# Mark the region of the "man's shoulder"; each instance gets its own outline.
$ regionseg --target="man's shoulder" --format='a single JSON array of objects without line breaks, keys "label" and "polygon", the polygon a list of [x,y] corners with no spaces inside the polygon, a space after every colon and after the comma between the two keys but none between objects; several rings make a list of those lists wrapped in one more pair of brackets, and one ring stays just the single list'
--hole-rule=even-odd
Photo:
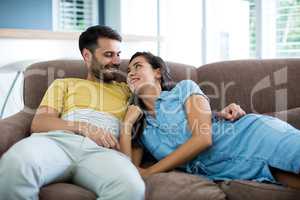
[{"label": "man's shoulder", "polygon": [[129,96],[131,93],[128,85],[126,84],[128,83],[122,82],[118,82],[114,81],[113,83],[112,81],[113,86],[120,88],[121,88],[124,93]]},{"label": "man's shoulder", "polygon": [[70,83],[74,84],[75,83],[89,83],[89,81],[85,79],[77,78],[58,78],[60,79],[55,79],[54,82],[60,84],[58,83],[65,84],[69,85]]},{"label": "man's shoulder", "polygon": [[84,82],[88,80],[80,78],[68,77],[70,78],[65,78],[59,79],[65,82],[79,82],[83,81]]},{"label": "man's shoulder", "polygon": [[127,83],[123,82],[121,82],[113,81],[112,84],[117,86],[124,87],[128,88],[128,87]]}]

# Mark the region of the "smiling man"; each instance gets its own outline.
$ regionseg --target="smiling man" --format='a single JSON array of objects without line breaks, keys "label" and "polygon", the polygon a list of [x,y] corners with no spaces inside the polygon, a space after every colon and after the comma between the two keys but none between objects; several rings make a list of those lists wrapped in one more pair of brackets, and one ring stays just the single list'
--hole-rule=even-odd
[{"label": "smiling man", "polygon": [[129,90],[125,83],[118,83],[114,81],[120,64],[120,50],[121,36],[109,27],[103,26],[92,26],[82,33],[79,39],[79,47],[88,71],[87,79],[71,78],[57,79],[50,86],[45,94],[32,122],[31,130],[33,134],[29,137],[17,143],[4,154],[0,161],[0,193],[1,199],[18,200],[38,199],[39,189],[44,185],[60,181],[71,181],[75,184],[93,191],[101,200],[144,200],[145,185],[137,170],[128,157],[118,151],[119,147],[118,141],[119,129],[119,124],[125,113],[129,96]]}]

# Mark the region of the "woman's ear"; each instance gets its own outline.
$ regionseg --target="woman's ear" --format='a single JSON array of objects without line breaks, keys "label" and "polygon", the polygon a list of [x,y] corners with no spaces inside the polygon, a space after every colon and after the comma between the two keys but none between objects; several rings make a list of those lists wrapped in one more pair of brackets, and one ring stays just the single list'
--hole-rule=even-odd
[{"label": "woman's ear", "polygon": [[154,74],[156,79],[161,80],[161,76],[162,77],[160,68],[156,68],[158,69],[154,69]]}]

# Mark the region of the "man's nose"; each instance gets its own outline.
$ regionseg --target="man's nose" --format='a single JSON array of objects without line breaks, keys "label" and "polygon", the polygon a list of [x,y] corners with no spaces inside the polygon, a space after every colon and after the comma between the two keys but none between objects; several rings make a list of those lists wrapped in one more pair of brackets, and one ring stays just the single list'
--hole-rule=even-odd
[{"label": "man's nose", "polygon": [[119,65],[121,61],[119,56],[114,56],[112,60],[112,64],[117,65]]}]

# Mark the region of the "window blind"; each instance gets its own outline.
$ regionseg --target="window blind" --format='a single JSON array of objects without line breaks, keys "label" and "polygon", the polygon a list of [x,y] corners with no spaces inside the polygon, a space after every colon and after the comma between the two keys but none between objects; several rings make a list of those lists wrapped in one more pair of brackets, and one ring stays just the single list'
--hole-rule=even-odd
[{"label": "window blind", "polygon": [[250,34],[249,37],[250,41],[249,50],[250,57],[256,57],[256,17],[256,7],[255,0],[249,0],[249,34]]},{"label": "window blind", "polygon": [[300,57],[300,0],[277,0],[277,5],[276,28],[276,51],[277,57]]},{"label": "window blind", "polygon": [[96,23],[95,19],[95,15],[97,15],[94,8],[97,6],[95,0],[60,0],[59,3],[59,28],[60,30],[69,31],[81,31],[85,29],[87,27],[92,25]]}]

